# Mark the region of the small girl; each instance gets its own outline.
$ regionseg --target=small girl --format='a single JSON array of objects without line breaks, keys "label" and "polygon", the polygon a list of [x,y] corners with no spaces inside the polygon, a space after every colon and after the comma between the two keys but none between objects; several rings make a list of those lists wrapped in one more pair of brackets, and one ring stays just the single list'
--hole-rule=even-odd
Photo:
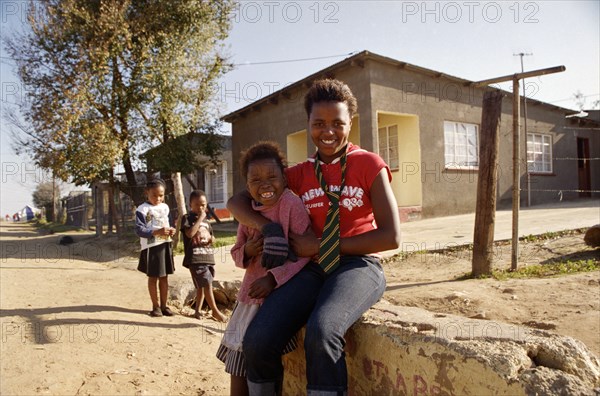
[{"label": "small girl", "polygon": [[[174,273],[174,263],[170,236],[174,235],[175,229],[169,226],[169,207],[164,201],[166,183],[161,179],[153,179],[147,183],[145,191],[148,199],[136,209],[136,234],[140,237],[141,249],[138,270],[145,273],[148,277],[148,288],[152,304],[150,315],[154,317],[167,316],[172,316],[173,312],[167,307],[168,285],[168,275]],[[160,293],[160,307],[158,302],[157,282]]]},{"label": "small girl", "polygon": [[[271,142],[259,142],[243,153],[240,162],[241,170],[246,179],[247,190],[253,200],[252,207],[272,222],[262,228],[262,234],[255,230],[240,224],[237,231],[237,240],[231,251],[236,266],[246,270],[238,295],[238,301],[228,325],[216,356],[225,363],[225,371],[231,375],[230,395],[243,395],[248,393],[246,380],[245,361],[242,349],[242,342],[247,327],[255,315],[264,299],[274,290],[289,280],[307,264],[310,258],[300,258],[294,262],[288,259],[282,266],[276,266],[277,256],[282,254],[287,257],[287,248],[284,253],[276,251],[263,251],[263,241],[267,238],[288,238],[288,232],[302,234],[311,226],[307,211],[300,198],[288,189],[284,172],[286,162],[283,154],[278,146]],[[284,353],[290,352],[296,346],[294,338],[287,346]]]}]

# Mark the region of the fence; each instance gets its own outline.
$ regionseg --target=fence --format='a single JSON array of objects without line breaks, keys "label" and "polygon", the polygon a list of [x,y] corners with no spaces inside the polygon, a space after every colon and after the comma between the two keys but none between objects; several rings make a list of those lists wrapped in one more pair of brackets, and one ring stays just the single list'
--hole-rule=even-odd
[{"label": "fence", "polygon": [[68,225],[80,227],[86,229],[88,228],[89,221],[88,221],[92,214],[93,209],[91,192],[86,191],[84,192],[71,192],[68,197],[62,199],[62,208],[66,215],[66,219],[65,224]]},{"label": "fence", "polygon": [[132,225],[135,217],[134,213],[135,206],[130,198],[122,192],[116,192],[114,202],[116,210],[111,214],[109,201],[110,199],[110,190],[107,184],[103,183],[98,183],[93,186],[91,191],[83,191],[71,192],[68,197],[62,198],[59,218],[63,219],[66,225],[78,227],[85,229],[95,229],[98,235],[106,232],[112,233],[114,228],[119,228],[126,229],[128,225]]}]

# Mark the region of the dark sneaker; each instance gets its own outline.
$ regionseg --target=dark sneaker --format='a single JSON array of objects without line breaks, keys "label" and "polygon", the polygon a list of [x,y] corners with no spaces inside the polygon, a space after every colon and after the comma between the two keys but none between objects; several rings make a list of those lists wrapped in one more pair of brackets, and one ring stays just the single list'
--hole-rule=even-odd
[{"label": "dark sneaker", "polygon": [[162,317],[163,315],[160,308],[158,307],[154,308],[153,309],[150,313],[150,316],[155,317]]},{"label": "dark sneaker", "polygon": [[162,315],[167,316],[174,316],[174,314],[170,309],[169,307],[166,307],[161,309]]}]

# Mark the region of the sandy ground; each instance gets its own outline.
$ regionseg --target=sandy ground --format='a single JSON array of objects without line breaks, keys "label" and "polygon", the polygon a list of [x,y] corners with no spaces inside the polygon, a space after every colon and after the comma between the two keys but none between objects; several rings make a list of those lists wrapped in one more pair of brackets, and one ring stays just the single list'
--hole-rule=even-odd
[{"label": "sandy ground", "polygon": [[[74,234],[77,243],[67,246],[58,245],[59,235],[41,235],[29,226],[3,222],[0,229],[0,316],[1,332],[0,395],[149,394],[223,395],[229,392],[229,379],[220,363],[214,356],[225,326],[207,318],[200,321],[185,315],[152,319],[147,313],[150,307],[144,275],[135,271],[136,259],[130,256],[132,249],[116,242],[116,238],[95,239],[91,234]],[[399,305],[417,306],[431,310],[529,325],[580,339],[594,352],[600,355],[600,271],[551,278],[499,281],[491,279],[458,281],[454,279],[470,270],[470,254],[464,251],[449,254],[427,253],[392,259],[385,263],[388,287],[384,298]],[[593,250],[583,245],[583,234],[520,245],[525,264],[544,262],[552,258],[600,260],[600,250]],[[495,265],[508,268],[510,261],[510,246],[498,247],[495,257]],[[184,268],[179,267],[174,277],[178,279],[190,277]]]}]

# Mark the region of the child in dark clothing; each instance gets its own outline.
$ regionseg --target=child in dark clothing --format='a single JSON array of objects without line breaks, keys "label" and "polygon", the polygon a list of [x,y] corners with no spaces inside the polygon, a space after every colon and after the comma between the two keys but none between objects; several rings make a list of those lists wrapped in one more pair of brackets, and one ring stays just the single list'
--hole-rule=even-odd
[{"label": "child in dark clothing", "polygon": [[183,216],[181,229],[184,243],[184,256],[183,265],[190,270],[195,287],[197,291],[195,317],[201,319],[201,309],[205,298],[212,312],[212,318],[220,322],[225,322],[226,318],[220,311],[217,306],[214,297],[212,285],[215,274],[214,266],[215,262],[214,257],[214,247],[213,249],[214,237],[211,225],[206,220],[206,211],[208,204],[206,194],[200,190],[194,190],[190,195],[190,204],[191,212]]}]

